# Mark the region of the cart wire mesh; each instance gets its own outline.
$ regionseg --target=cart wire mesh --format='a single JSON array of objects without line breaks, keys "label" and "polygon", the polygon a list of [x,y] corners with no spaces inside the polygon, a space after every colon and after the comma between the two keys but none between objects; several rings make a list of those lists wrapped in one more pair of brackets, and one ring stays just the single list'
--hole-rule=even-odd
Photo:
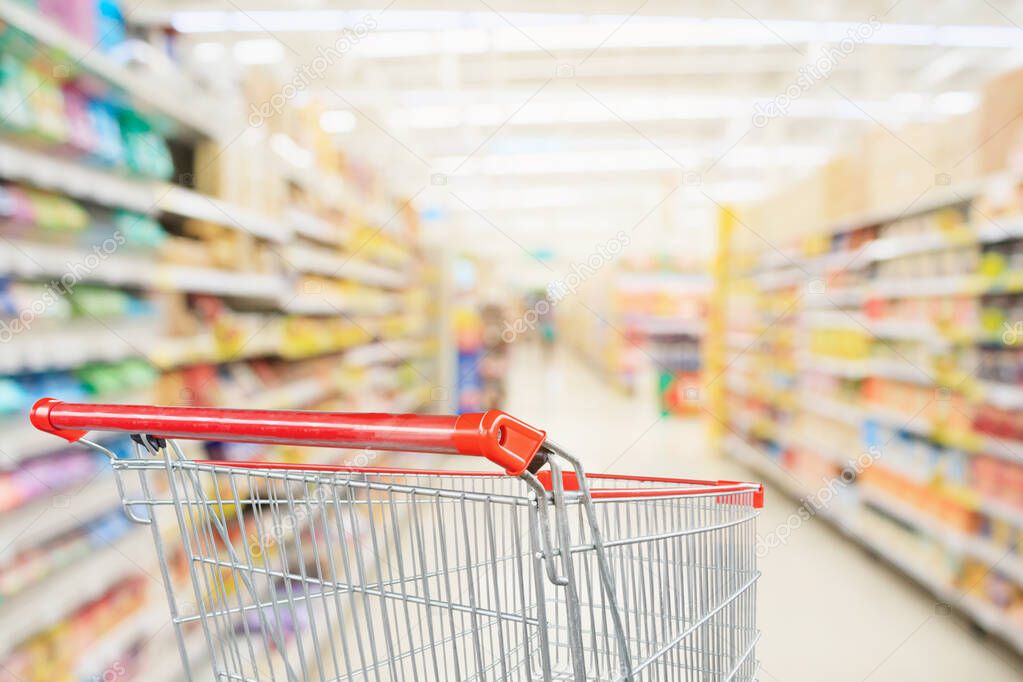
[{"label": "cart wire mesh", "polygon": [[[202,462],[188,461],[172,442],[151,458],[115,461],[127,511],[151,520],[162,561],[168,563],[167,525],[181,550],[176,579],[188,588],[167,590],[189,679],[201,679],[184,642],[201,636],[216,680],[301,682],[431,680],[753,680],[756,676],[756,623],[755,486],[732,488],[725,494],[698,484],[608,476],[590,477],[590,497],[577,490],[546,490],[505,475]],[[603,580],[601,562],[609,572],[611,590]]]}]

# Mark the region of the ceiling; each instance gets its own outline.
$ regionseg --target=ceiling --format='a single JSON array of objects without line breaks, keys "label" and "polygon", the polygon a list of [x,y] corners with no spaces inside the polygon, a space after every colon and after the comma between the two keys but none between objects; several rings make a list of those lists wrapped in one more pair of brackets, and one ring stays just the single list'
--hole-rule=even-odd
[{"label": "ceiling", "polygon": [[258,62],[322,99],[332,111],[324,120],[343,147],[381,167],[406,192],[481,249],[592,249],[594,244],[624,228],[653,248],[683,245],[702,253],[712,248],[715,207],[750,200],[811,169],[866,130],[969,111],[987,77],[1023,62],[1023,2],[889,0],[860,2],[716,1],[449,0],[430,4],[404,0],[381,3],[146,0],[129,13],[134,24],[178,28],[195,73],[221,87],[236,81],[239,69]]}]

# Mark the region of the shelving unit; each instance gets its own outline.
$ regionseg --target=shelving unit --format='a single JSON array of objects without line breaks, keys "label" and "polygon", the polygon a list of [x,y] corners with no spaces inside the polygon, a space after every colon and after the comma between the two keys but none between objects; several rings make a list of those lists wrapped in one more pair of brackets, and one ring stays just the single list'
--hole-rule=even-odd
[{"label": "shelving unit", "polygon": [[[24,291],[3,291],[4,349],[0,378],[45,377],[31,390],[69,399],[122,403],[190,403],[272,409],[326,409],[412,412],[430,408],[438,348],[427,324],[430,301],[415,291],[430,268],[416,241],[416,212],[377,181],[356,188],[325,155],[321,139],[304,136],[322,167],[308,168],[308,182],[268,175],[265,193],[281,199],[272,209],[217,184],[218,160],[230,138],[224,135],[225,110],[181,74],[160,73],[159,77],[123,65],[20,2],[0,2],[0,23],[64,82],[74,81],[88,95],[144,118],[162,138],[194,153],[194,167],[175,167],[171,180],[146,175],[123,164],[104,163],[75,147],[14,129],[0,130],[0,181],[70,207],[87,222],[75,229],[44,231],[38,215],[0,217],[0,277],[7,286],[24,287]],[[26,646],[37,650],[80,610],[116,586],[157,570],[137,557],[154,557],[148,529],[134,526],[112,543],[97,546],[83,559],[42,574],[0,604],[0,664]],[[121,507],[112,477],[100,474],[87,482],[46,491],[5,512],[0,537],[4,553],[0,572],[34,551],[45,557],[47,541],[84,531],[88,523]],[[111,663],[135,656],[128,650],[141,642],[147,679],[180,680],[180,665],[161,590],[124,616],[53,676],[93,679]],[[0,475],[17,475],[78,450],[31,428],[22,410],[0,416],[4,431]],[[136,226],[113,219],[125,211],[143,217],[160,232],[162,241],[142,247],[122,240],[107,252],[101,244]],[[104,379],[91,371],[120,363],[134,363],[133,385],[101,390]],[[197,661],[205,655],[206,640],[189,635],[187,645]],[[102,308],[107,294],[118,297],[116,316]],[[267,450],[259,457],[296,457],[293,451]],[[254,169],[284,165],[268,157]],[[46,296],[43,312],[29,307]],[[106,434],[93,434],[105,443],[117,440]],[[72,271],[70,285],[55,286]]]},{"label": "shelving unit", "polygon": [[707,329],[707,301],[712,289],[711,281],[702,264],[675,262],[665,257],[662,262],[625,262],[584,283],[577,294],[558,304],[555,316],[560,331],[588,362],[608,378],[614,386],[630,393],[637,389],[641,373],[648,369],[654,374],[662,410],[666,414],[692,414],[698,404],[692,391],[697,390],[703,365],[702,341]]},{"label": "shelving unit", "polygon": [[93,46],[70,34],[48,18],[41,16],[30,8],[12,0],[4,0],[0,5],[0,20],[27,35],[38,47],[49,51],[56,63],[65,66],[71,74],[82,72],[103,82],[129,101],[137,108],[164,121],[177,136],[215,138],[222,133],[213,123],[219,118],[197,104],[206,98],[198,96],[194,87],[184,77],[180,78],[176,88],[169,88],[166,77],[173,74],[164,74],[159,81],[131,71],[108,57]]},{"label": "shelving unit", "polygon": [[730,427],[722,449],[797,499],[813,498],[821,485],[840,489],[843,501],[815,513],[991,632],[1023,653],[1023,556],[1018,539],[1023,531],[1023,456],[1010,424],[1023,406],[1023,375],[1005,378],[1017,348],[1013,296],[1023,290],[1023,269],[1013,258],[1023,222],[1020,183],[1000,174],[936,192],[920,204],[833,221],[822,236],[806,229],[781,255],[762,245],[744,250],[729,263],[732,281],[728,296],[726,401],[723,409]]}]

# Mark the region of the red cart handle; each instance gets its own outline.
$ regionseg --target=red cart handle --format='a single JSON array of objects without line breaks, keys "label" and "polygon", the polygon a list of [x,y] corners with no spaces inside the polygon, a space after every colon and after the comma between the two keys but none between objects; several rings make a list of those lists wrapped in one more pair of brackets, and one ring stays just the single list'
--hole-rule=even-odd
[{"label": "red cart handle", "polygon": [[31,409],[30,420],[36,428],[74,442],[92,430],[127,432],[167,438],[414,451],[482,456],[500,466],[510,475],[519,475],[530,465],[546,437],[546,433],[500,411],[457,415],[432,415],[228,409],[209,408],[67,403],[51,398],[42,398]]}]

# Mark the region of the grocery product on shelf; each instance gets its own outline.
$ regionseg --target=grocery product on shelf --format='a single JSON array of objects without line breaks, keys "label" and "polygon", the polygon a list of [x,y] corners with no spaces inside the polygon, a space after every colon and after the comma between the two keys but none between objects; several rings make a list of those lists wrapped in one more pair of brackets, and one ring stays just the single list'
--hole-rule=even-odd
[{"label": "grocery product on shelf", "polygon": [[464,304],[455,310],[454,317],[456,356],[456,409],[460,412],[477,412],[483,410],[483,377],[481,371],[481,365],[485,358],[486,348],[484,344],[484,325],[478,311],[473,307]]},{"label": "grocery product on shelf", "polygon": [[702,353],[701,339],[704,333],[709,282],[702,264],[680,263],[660,259],[650,263],[626,262],[616,282],[616,304],[621,313],[625,334],[643,349],[648,360],[654,365],[657,376],[657,389],[662,414],[693,415],[699,412],[699,394],[701,389]]},{"label": "grocery product on shelf", "polygon": [[93,519],[86,519],[84,524],[19,553],[5,558],[0,567],[0,604],[59,571],[64,570],[86,556],[96,548],[115,543],[126,535],[133,527],[118,505]]},{"label": "grocery product on shelf", "polygon": [[703,352],[700,341],[705,331],[710,280],[702,263],[660,257],[640,260],[628,259],[585,282],[576,295],[556,304],[557,327],[591,364],[607,375],[613,385],[629,392],[635,391],[641,374],[648,370],[655,375],[653,385],[664,414],[692,415],[698,411]]},{"label": "grocery product on shelf", "polygon": [[693,335],[685,334],[651,334],[648,343],[650,355],[659,369],[658,388],[662,415],[684,415],[698,413],[697,409],[700,388],[701,349],[699,339]]},{"label": "grocery product on shelf", "polygon": [[[149,679],[160,652],[177,650],[173,640],[159,636],[165,605],[132,592],[149,565],[126,559],[140,529],[125,526],[123,510],[102,491],[111,487],[106,464],[77,448],[39,440],[25,427],[24,410],[43,393],[69,400],[410,412],[426,407],[436,375],[428,300],[414,291],[427,267],[417,244],[417,208],[389,191],[382,174],[344,158],[317,125],[318,114],[289,117],[283,134],[314,151],[315,165],[298,174],[279,158],[266,131],[255,130],[232,146],[215,138],[206,95],[195,97],[182,75],[162,71],[157,78],[115,61],[106,53],[125,36],[118,4],[105,0],[68,2],[0,5],[0,102],[6,113],[0,129],[0,340],[5,344],[0,365],[0,419],[6,435],[0,477],[5,518],[0,534],[7,550],[0,565],[0,630],[17,635],[0,640],[0,666],[26,680],[83,679]],[[309,451],[203,443],[188,453],[200,458],[309,460]],[[128,438],[106,438],[102,444],[121,456],[132,447]],[[177,582],[187,579],[187,566],[178,565]]]},{"label": "grocery product on shelf", "polygon": [[[96,599],[84,605],[70,615],[65,624],[57,626],[37,635],[17,649],[2,661],[3,668],[20,679],[35,681],[66,679],[78,679],[75,675],[82,659],[89,655],[91,649],[122,622],[136,614],[147,602],[147,578],[140,575],[120,582]],[[119,664],[119,669],[127,672],[128,661]]]},{"label": "grocery product on shelf", "polygon": [[145,118],[122,103],[97,98],[76,86],[73,80],[61,82],[54,76],[60,69],[43,69],[6,51],[0,58],[0,101],[8,103],[2,127],[10,134],[35,139],[70,150],[95,163],[150,178],[168,179],[173,170],[170,153],[163,138],[154,132]]},{"label": "grocery product on shelf", "polygon": [[505,383],[509,367],[510,355],[509,344],[503,335],[503,323],[510,317],[501,305],[494,303],[484,304],[480,312],[483,330],[484,355],[480,363],[480,374],[482,382],[482,405],[484,410],[499,409],[505,406]]},{"label": "grocery product on shelf", "polygon": [[[1023,429],[1017,427],[1023,407],[1018,347],[1022,334],[1023,263],[1017,225],[1023,214],[1013,200],[1023,182],[1001,176],[890,212],[876,211],[835,221],[831,232],[821,234],[817,225],[805,225],[783,244],[748,244],[732,259],[725,341],[732,354],[726,372],[725,417],[733,434],[724,444],[737,458],[756,466],[761,459],[784,469],[777,482],[801,499],[839,490],[843,502],[820,514],[946,599],[957,604],[979,624],[1023,650],[1023,624],[1019,619],[1018,592],[1023,586],[1019,560],[1020,499],[1007,489],[1019,490],[1017,454],[1023,454]],[[779,383],[785,367],[795,370]]]},{"label": "grocery product on shelf", "polygon": [[16,468],[10,471],[0,472],[0,488],[3,492],[0,502],[0,511],[10,511],[45,495],[49,495],[85,481],[102,472],[105,463],[101,457],[80,447],[47,456],[36,458],[22,463]]}]

